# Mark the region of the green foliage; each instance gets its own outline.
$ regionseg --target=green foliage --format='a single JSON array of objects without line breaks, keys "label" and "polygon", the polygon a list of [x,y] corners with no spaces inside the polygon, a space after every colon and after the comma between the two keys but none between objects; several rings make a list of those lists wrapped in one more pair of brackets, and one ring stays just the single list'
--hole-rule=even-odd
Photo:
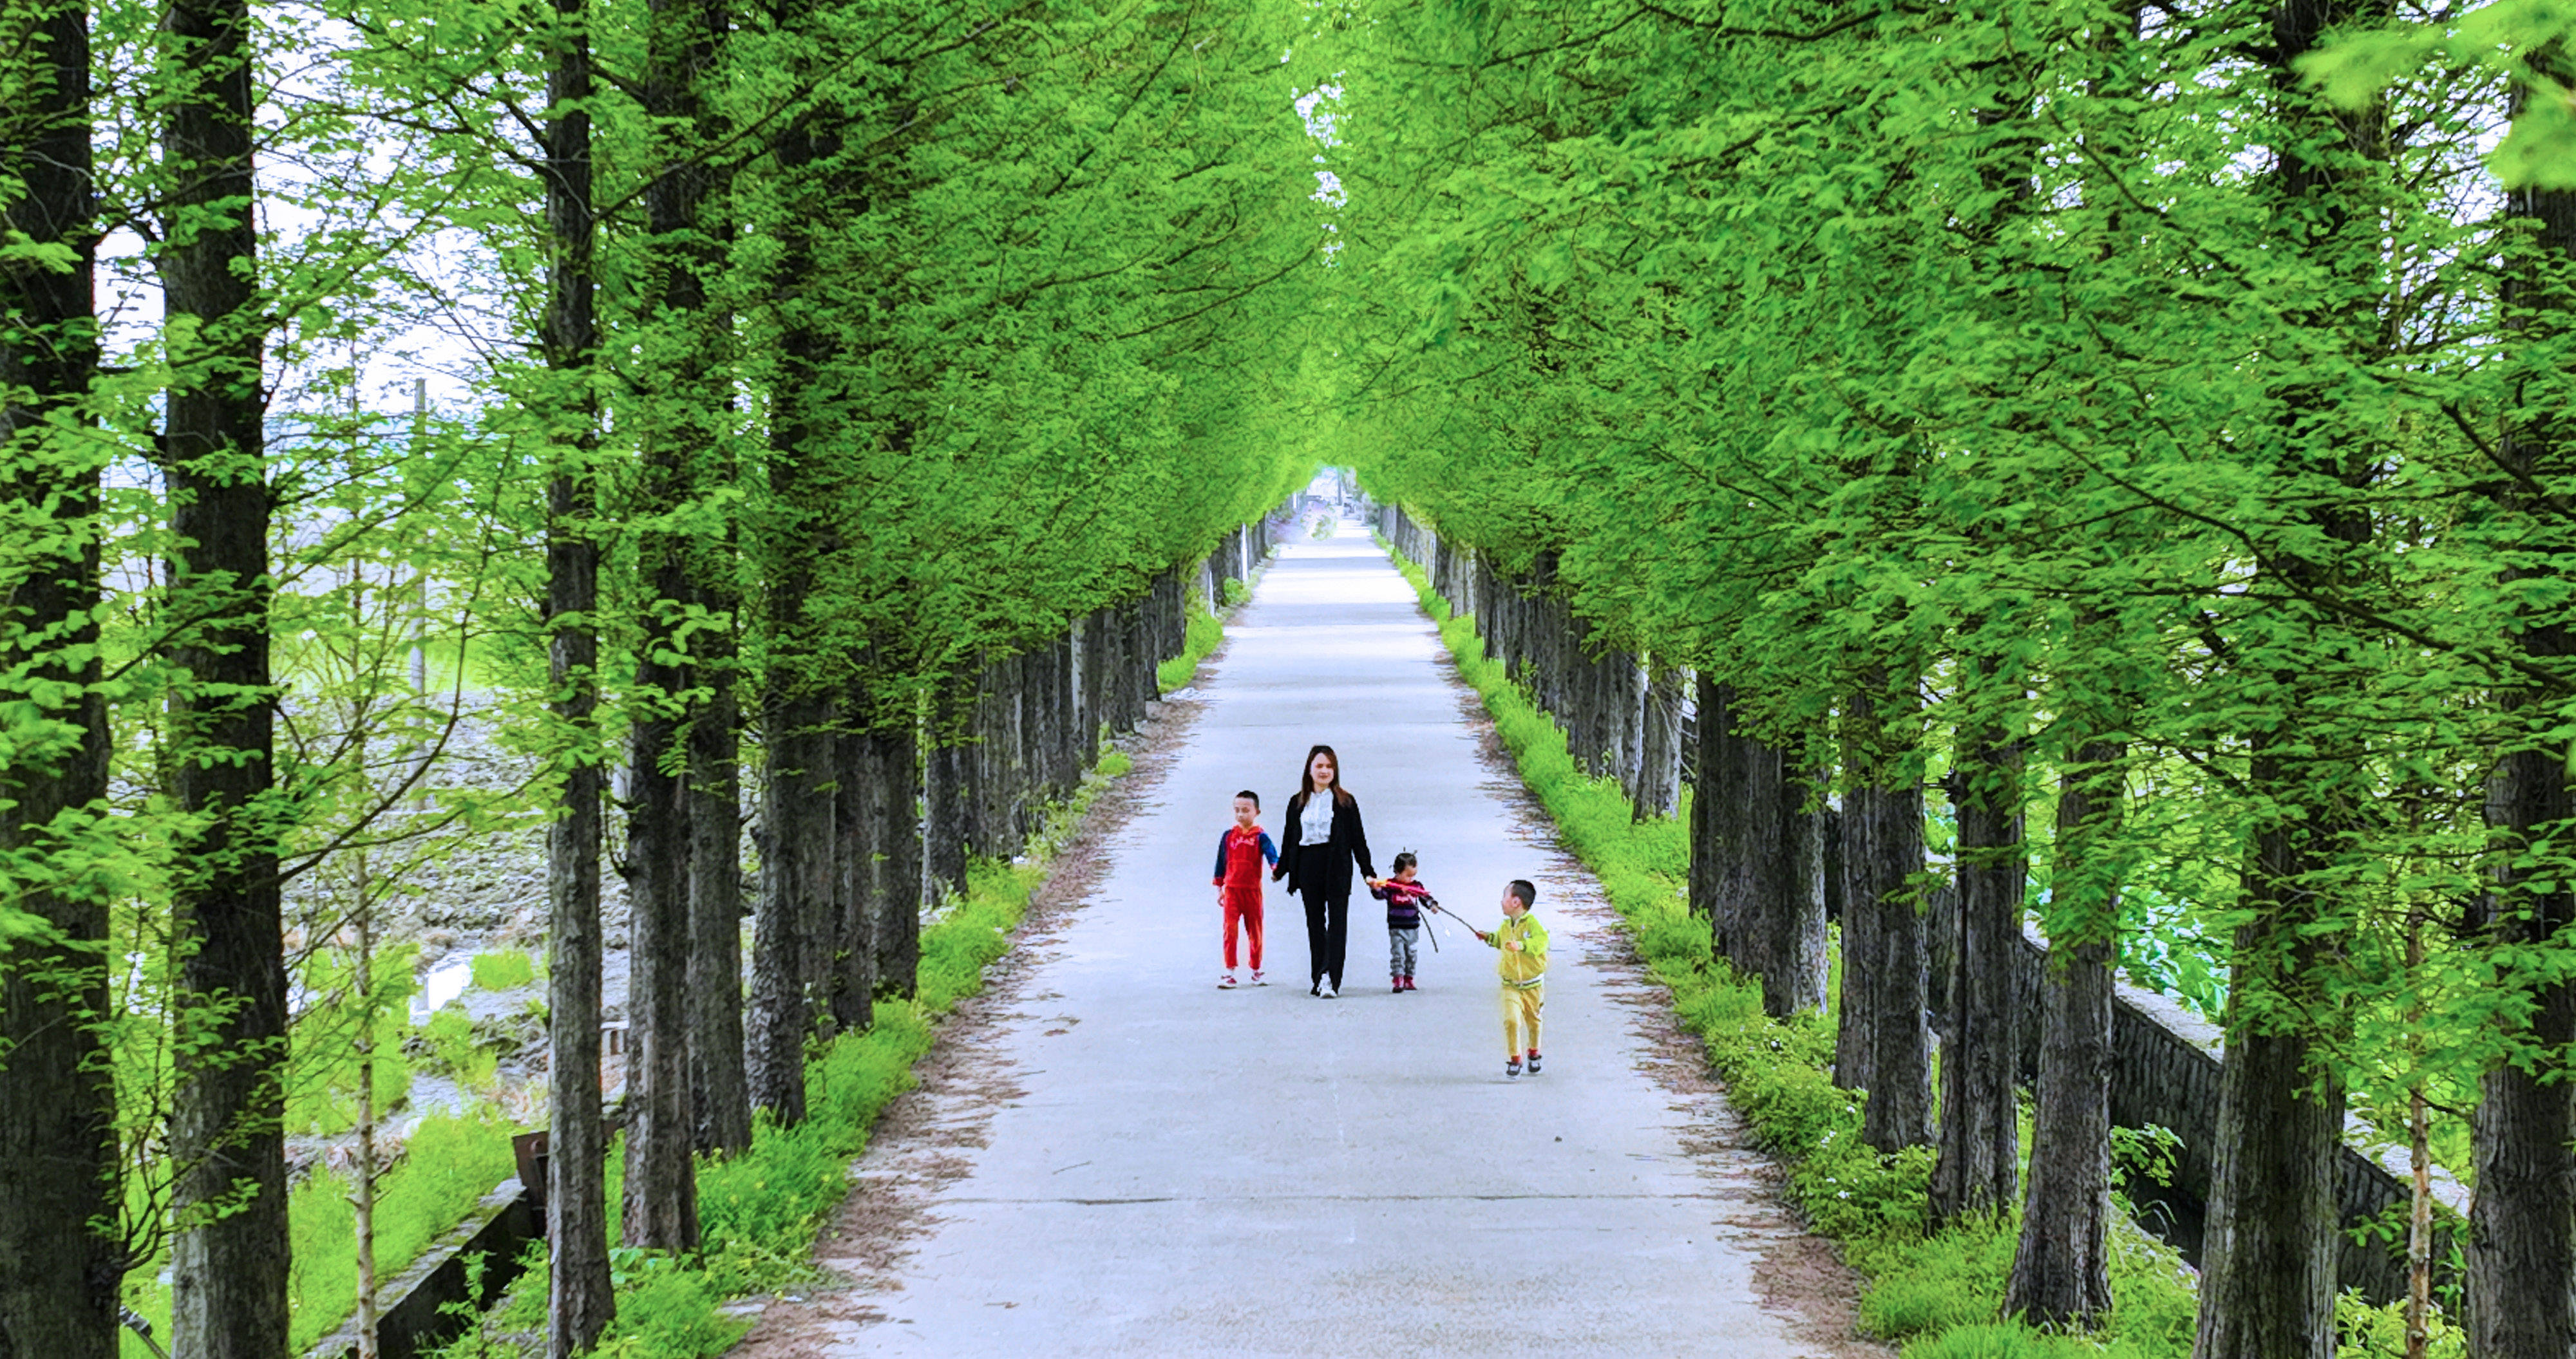
[{"label": "green foliage", "polygon": [[363,1008],[356,997],[354,956],[334,951],[318,951],[307,959],[301,979],[306,993],[314,998],[295,1022],[287,1073],[286,1127],[301,1132],[330,1136],[350,1129],[356,1120],[360,1024],[372,1014],[374,1028],[372,1093],[375,1112],[380,1119],[407,1099],[412,1071],[401,1050],[409,999],[415,988],[412,972],[417,946],[407,944],[379,951],[374,957],[373,984]]},{"label": "green foliage", "polygon": [[[2373,1308],[2349,1291],[2336,1299],[2337,1359],[2401,1359],[2407,1352],[2402,1303]],[[2437,1312],[2428,1318],[2427,1359],[2467,1359],[2467,1334]]]},{"label": "green foliage", "polygon": [[[280,855],[293,982],[348,951],[352,911],[424,889],[420,866],[552,821],[568,771],[613,759],[636,712],[664,699],[640,678],[685,648],[685,709],[809,681],[898,713],[965,670],[1123,600],[1280,500],[1312,472],[1307,393],[1277,366],[1320,329],[1311,153],[1291,104],[1306,16],[1297,5],[1036,6],[1006,21],[834,0],[737,13],[695,87],[705,119],[663,117],[644,7],[594,9],[586,31],[601,61],[593,139],[598,359],[550,368],[540,331],[567,242],[554,239],[523,119],[495,91],[542,89],[555,38],[500,10],[267,6],[251,59],[265,156],[296,171],[175,221],[149,74],[168,51],[150,12],[95,7],[97,202],[141,204],[137,233],[110,233],[99,279],[144,287],[171,247],[236,212],[275,223],[261,239],[253,344],[269,358],[263,450],[226,469],[275,492],[267,595],[251,611],[204,579],[182,580],[162,427],[199,319],[102,330],[100,362],[2,439],[0,593],[17,599],[48,546],[97,550],[96,643],[40,618],[1,648],[0,756],[12,781],[77,743],[53,708],[101,700],[113,792],[54,844],[0,847],[0,940],[53,938],[27,891],[65,883],[113,906],[90,955],[126,959],[99,1030],[110,1050],[137,1268],[167,1230],[171,1093],[201,1055],[172,1026],[202,1016],[177,990],[176,891],[208,874],[170,776],[225,760],[275,772],[256,819]],[[599,642],[597,724],[565,724],[552,710],[547,540],[560,527],[600,549],[599,591],[566,627]],[[211,628],[267,641],[210,650],[270,669],[240,685],[277,717],[274,751],[211,749],[181,723]],[[286,1096],[298,1130],[344,1127],[355,1075],[329,1005],[299,1017]],[[672,237],[651,217],[649,184],[679,162],[722,166],[687,274],[707,295],[697,310],[664,296]],[[461,1017],[439,1016],[420,1037],[419,1060],[479,1089],[494,1069]],[[502,991],[537,980],[529,959],[507,951],[474,959],[475,987]],[[406,1088],[399,1025],[382,1025],[373,1095],[390,1105]],[[75,266],[61,240],[0,241],[14,270]],[[0,62],[0,121],[29,109],[26,61]],[[669,600],[657,553],[686,563],[690,598]],[[684,435],[688,466],[640,473]],[[547,498],[557,473],[582,485],[559,514]],[[832,149],[805,157],[776,139],[790,129]]]},{"label": "green foliage", "polygon": [[2384,29],[2356,28],[2301,59],[2298,68],[2340,106],[2358,109],[2413,80],[2430,64],[2438,71],[2485,65],[2541,92],[2521,105],[2506,136],[2490,155],[2489,164],[2503,185],[2519,188],[2576,189],[2576,111],[2569,108],[2570,87],[2552,54],[2576,34],[2576,25],[2563,6],[2547,0],[2489,0],[2454,18]]},{"label": "green foliage", "polygon": [[428,1049],[430,1066],[452,1077],[460,1086],[469,1091],[489,1089],[494,1079],[500,1055],[484,1042],[472,1018],[462,1006],[453,1002],[432,1014],[417,1030],[418,1041]]},{"label": "green foliage", "polygon": [[1250,599],[1251,588],[1242,579],[1229,577],[1223,582],[1220,594],[1223,606],[1229,610],[1239,607]]},{"label": "green foliage", "polygon": [[1966,1325],[1947,1330],[1936,1337],[1907,1343],[1902,1352],[1903,1359],[2156,1359],[2158,1352],[2145,1351],[2122,1341],[2103,1346],[2085,1338],[2044,1334],[2032,1331],[2018,1322]]},{"label": "green foliage", "polygon": [[529,954],[515,948],[476,953],[469,962],[471,983],[474,988],[490,992],[501,992],[530,985],[536,981],[540,974]]},{"label": "green foliage", "polygon": [[619,1288],[617,1316],[592,1353],[598,1359],[708,1359],[730,1348],[752,1324],[748,1319],[725,1316],[716,1310],[721,1299],[710,1278],[665,1257],[657,1257],[636,1272],[632,1284]]},{"label": "green foliage", "polygon": [[[2557,413],[2576,399],[2568,243],[2542,228],[2541,197],[2500,197],[2497,184],[2576,184],[2564,4],[2511,0],[2261,43],[2124,9],[2030,3],[1890,8],[1812,31],[1776,5],[1656,9],[1610,25],[1578,1],[1393,8],[1319,35],[1338,78],[1313,90],[1318,158],[1354,190],[1333,203],[1340,314],[1320,441],[1498,589],[1542,589],[1584,624],[1585,643],[1643,652],[1730,685],[1748,727],[1844,791],[1881,770],[1936,780],[1988,731],[2021,741],[2031,911],[2058,942],[2107,942],[2130,974],[2220,1021],[2288,1036],[2384,1134],[2427,1099],[2437,1160],[2463,1171],[2481,1079],[2503,1067],[2555,1068],[2531,1029],[2536,1000],[2576,972],[2576,939],[2545,927],[2576,877],[2576,842],[2537,799],[2505,803],[2504,783],[2560,784],[2576,675],[2539,639],[2569,625],[2576,528],[2543,507],[2567,492]],[[1856,694],[1911,694],[1902,721],[1850,731]],[[2092,785],[2087,823],[2053,824],[2069,783]],[[2503,209],[2464,215],[2452,194],[2471,184]],[[2531,465],[2498,481],[2502,447],[2533,449]]]}]

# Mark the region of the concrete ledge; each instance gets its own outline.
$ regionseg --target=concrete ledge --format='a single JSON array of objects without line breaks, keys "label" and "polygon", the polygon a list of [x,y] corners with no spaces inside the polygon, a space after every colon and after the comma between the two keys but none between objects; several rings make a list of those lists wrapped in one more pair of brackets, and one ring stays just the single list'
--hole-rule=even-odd
[{"label": "concrete ledge", "polygon": [[[527,1243],[540,1237],[543,1222],[528,1209],[519,1179],[504,1180],[458,1224],[431,1244],[411,1265],[379,1285],[378,1351],[382,1359],[414,1359],[460,1335],[475,1319],[446,1315],[443,1310],[448,1303],[465,1302],[478,1311],[490,1305],[517,1276],[519,1257]],[[349,1359],[357,1353],[357,1324],[354,1316],[307,1352],[304,1359]],[[478,1253],[484,1257],[480,1292],[469,1292],[467,1260]]]}]

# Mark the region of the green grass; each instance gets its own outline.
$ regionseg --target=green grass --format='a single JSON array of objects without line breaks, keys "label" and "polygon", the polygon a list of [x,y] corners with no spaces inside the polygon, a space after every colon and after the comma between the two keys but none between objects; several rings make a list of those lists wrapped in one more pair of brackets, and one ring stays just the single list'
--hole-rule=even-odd
[{"label": "green grass", "polygon": [[1222,639],[1222,623],[1213,613],[1193,611],[1188,619],[1185,648],[1182,654],[1160,664],[1157,668],[1158,694],[1167,694],[1189,685],[1199,665],[1216,647]]},{"label": "green grass", "polygon": [[523,951],[511,948],[478,953],[472,957],[469,964],[472,988],[496,993],[530,985],[537,979],[539,972],[531,956]]},{"label": "green grass", "polygon": [[448,1074],[466,1091],[489,1090],[493,1084],[500,1054],[477,1042],[474,1023],[462,1006],[453,1002],[437,1011],[415,1031],[431,1050],[431,1065]]},{"label": "green grass", "polygon": [[[516,1171],[509,1138],[516,1129],[489,1109],[425,1118],[411,1133],[404,1159],[380,1180],[376,1213],[376,1258],[379,1277],[389,1277],[413,1262],[430,1243],[458,1222],[485,1195]],[[354,1309],[356,1294],[354,1219],[347,1176],[317,1171],[289,1193],[288,1209],[292,1262],[289,1278],[290,1340],[298,1354],[344,1321]],[[125,1301],[152,1325],[155,1340],[166,1345],[169,1338],[170,1290],[154,1268],[132,1272]],[[122,1332],[120,1354],[129,1359],[150,1359],[150,1353],[134,1335]]]},{"label": "green grass", "polygon": [[[2114,1309],[2098,1336],[2043,1337],[1998,1315],[2020,1224],[2016,1214],[1927,1236],[1923,1214],[1933,1154],[1926,1147],[1881,1154],[1860,1141],[1862,1097],[1835,1088],[1827,1073],[1834,1038],[1829,1014],[1779,1021],[1764,1015],[1759,988],[1712,957],[1707,924],[1687,908],[1688,816],[1638,825],[1616,780],[1590,778],[1568,756],[1563,734],[1485,653],[1470,616],[1455,616],[1418,567],[1391,552],[1470,684],[1478,691],[1525,783],[1554,819],[1563,840],[1594,873],[1654,974],[1670,989],[1680,1021],[1700,1037],[1729,1097],[1788,1177],[1789,1197],[1816,1232],[1842,1242],[1848,1261],[1869,1277],[1859,1316],[1865,1331],[1905,1343],[1906,1359],[2060,1359],[2108,1354],[2116,1359],[2189,1359],[2197,1307],[2197,1292],[2174,1250],[2123,1223],[2116,1240],[2110,1268]],[[2339,1303],[2340,1359],[2375,1359],[2403,1354],[2396,1307],[2370,1308],[2348,1295]],[[2433,1355],[2451,1359],[2461,1353],[2459,1332],[2436,1319]]]}]

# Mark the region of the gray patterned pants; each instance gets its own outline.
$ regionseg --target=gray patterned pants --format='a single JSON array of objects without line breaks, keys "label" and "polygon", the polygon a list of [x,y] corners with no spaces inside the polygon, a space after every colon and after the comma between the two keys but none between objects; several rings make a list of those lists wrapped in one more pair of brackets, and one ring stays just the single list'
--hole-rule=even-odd
[{"label": "gray patterned pants", "polygon": [[1391,976],[1411,977],[1416,969],[1419,929],[1389,927]]}]

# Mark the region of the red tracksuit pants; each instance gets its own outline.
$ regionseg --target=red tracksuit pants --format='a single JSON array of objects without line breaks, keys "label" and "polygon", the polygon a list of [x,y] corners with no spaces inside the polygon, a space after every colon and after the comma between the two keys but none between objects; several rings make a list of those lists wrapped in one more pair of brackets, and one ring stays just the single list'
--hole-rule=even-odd
[{"label": "red tracksuit pants", "polygon": [[1223,963],[1226,970],[1236,969],[1238,961],[1237,942],[1238,926],[1248,942],[1249,966],[1256,973],[1263,969],[1264,947],[1263,943],[1264,909],[1262,894],[1257,887],[1247,892],[1229,887],[1224,893],[1223,917],[1224,922]]}]

